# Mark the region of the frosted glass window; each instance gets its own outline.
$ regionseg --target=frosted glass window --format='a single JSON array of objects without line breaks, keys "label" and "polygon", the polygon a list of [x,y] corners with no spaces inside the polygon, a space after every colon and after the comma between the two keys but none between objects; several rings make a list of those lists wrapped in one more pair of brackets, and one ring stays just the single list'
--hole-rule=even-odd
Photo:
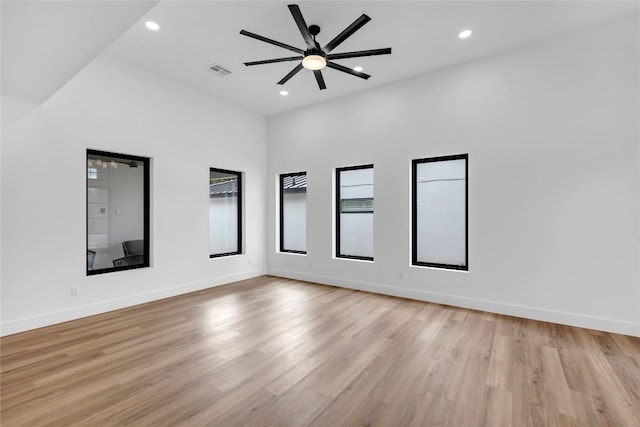
[{"label": "frosted glass window", "polygon": [[210,258],[233,255],[241,253],[241,214],[242,188],[241,173],[222,169],[210,168],[209,185],[209,222]]},{"label": "frosted glass window", "polygon": [[468,270],[467,227],[467,169],[468,155],[459,155],[413,160],[412,166],[413,194],[412,225],[412,264],[462,270]]},{"label": "frosted glass window", "polygon": [[284,252],[301,253],[306,254],[306,220],[307,198],[307,177],[306,172],[298,172],[280,175],[280,251]]},{"label": "frosted glass window", "polygon": [[86,201],[86,234],[87,257],[86,274],[90,275],[149,266],[149,183],[150,175],[149,170],[150,158],[93,150],[87,150]]},{"label": "frosted glass window", "polygon": [[373,165],[363,165],[336,169],[336,257],[369,260],[373,260],[373,229],[374,207],[374,172]]}]

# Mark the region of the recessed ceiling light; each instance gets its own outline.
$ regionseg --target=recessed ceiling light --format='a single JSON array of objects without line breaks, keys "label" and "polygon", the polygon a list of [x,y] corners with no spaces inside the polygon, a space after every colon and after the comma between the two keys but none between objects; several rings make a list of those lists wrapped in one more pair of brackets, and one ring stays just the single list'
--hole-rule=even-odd
[{"label": "recessed ceiling light", "polygon": [[458,37],[462,39],[468,38],[472,33],[472,31],[467,29],[462,31],[458,34]]},{"label": "recessed ceiling light", "polygon": [[282,90],[279,92],[281,96],[286,96],[288,95],[288,91],[284,90]]},{"label": "recessed ceiling light", "polygon": [[356,66],[352,69],[357,72],[361,72],[363,71],[363,67],[361,66]]},{"label": "recessed ceiling light", "polygon": [[152,21],[147,21],[146,23],[145,21],[145,26],[149,29],[155,31],[159,30],[159,25],[156,23]]}]

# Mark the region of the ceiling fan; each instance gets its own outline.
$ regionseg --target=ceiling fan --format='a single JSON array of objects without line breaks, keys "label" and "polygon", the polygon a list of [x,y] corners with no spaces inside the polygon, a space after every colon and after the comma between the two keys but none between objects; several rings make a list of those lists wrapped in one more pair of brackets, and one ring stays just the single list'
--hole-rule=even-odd
[{"label": "ceiling fan", "polygon": [[304,68],[313,71],[320,90],[326,89],[326,85],[321,71],[325,66],[366,80],[371,76],[336,63],[332,60],[387,54],[391,54],[391,48],[376,49],[338,53],[330,53],[371,19],[366,13],[362,15],[323,47],[316,41],[316,37],[320,32],[320,27],[316,25],[307,26],[298,5],[292,4],[288,7],[296,23],[307,46],[306,50],[294,47],[241,29],[240,34],[293,51],[299,55],[287,57],[243,63],[248,66],[290,61],[302,61],[276,84],[283,85],[296,74]]}]

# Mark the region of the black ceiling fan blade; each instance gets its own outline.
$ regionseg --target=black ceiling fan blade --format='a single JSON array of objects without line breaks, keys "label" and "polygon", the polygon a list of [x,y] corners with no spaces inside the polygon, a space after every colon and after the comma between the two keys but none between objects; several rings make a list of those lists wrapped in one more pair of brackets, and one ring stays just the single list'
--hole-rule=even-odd
[{"label": "black ceiling fan blade", "polygon": [[284,62],[290,61],[301,60],[305,57],[301,56],[295,56],[293,57],[287,57],[274,59],[257,61],[247,62],[244,63],[245,66],[249,66],[267,64],[271,63]]},{"label": "black ceiling fan blade", "polygon": [[361,51],[345,52],[346,53],[329,54],[325,57],[330,60],[341,59],[358,57],[371,56],[378,55],[391,54],[391,48],[385,48],[381,49],[374,49]]},{"label": "black ceiling fan blade", "polygon": [[322,74],[320,70],[314,70],[314,74],[320,90],[322,90],[326,89],[326,85]]},{"label": "black ceiling fan blade", "polygon": [[280,80],[277,84],[283,85],[285,83],[296,74],[303,68],[302,64],[298,64],[294,69],[290,71],[287,75]]},{"label": "black ceiling fan blade", "polygon": [[304,54],[304,50],[282,43],[262,36],[244,30],[240,30],[240,34],[271,44],[281,47],[300,54]]},{"label": "black ceiling fan blade", "polygon": [[327,67],[329,67],[361,78],[366,79],[365,80],[371,77],[371,76],[365,73],[355,71],[352,69],[330,61],[327,61]]},{"label": "black ceiling fan blade", "polygon": [[309,49],[316,49],[316,44],[302,15],[298,5],[292,4],[287,6],[288,7],[299,29],[306,44]]},{"label": "black ceiling fan blade", "polygon": [[358,18],[350,25],[322,48],[325,53],[329,53],[364,25],[372,19],[364,13],[363,15]]}]

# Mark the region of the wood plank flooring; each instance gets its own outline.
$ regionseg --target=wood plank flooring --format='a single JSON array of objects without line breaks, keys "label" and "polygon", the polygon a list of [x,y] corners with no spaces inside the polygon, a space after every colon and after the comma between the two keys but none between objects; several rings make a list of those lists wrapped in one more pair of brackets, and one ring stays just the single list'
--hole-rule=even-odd
[{"label": "wood plank flooring", "polygon": [[576,328],[272,277],[262,277],[1,338],[1,426],[18,426],[371,426],[640,426],[640,342],[638,338]]}]

